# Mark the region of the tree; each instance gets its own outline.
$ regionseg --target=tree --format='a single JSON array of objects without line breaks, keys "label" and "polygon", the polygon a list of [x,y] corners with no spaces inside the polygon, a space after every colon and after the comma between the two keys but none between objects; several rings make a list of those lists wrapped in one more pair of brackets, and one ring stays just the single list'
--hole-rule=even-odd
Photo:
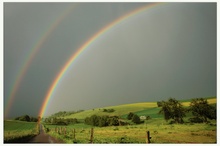
[{"label": "tree", "polygon": [[118,126],[119,124],[119,118],[118,116],[114,116],[108,117],[110,116],[104,116],[106,115],[102,116],[93,115],[90,117],[86,117],[85,119],[85,123],[89,125],[102,127],[105,126]]},{"label": "tree", "polygon": [[107,123],[108,119],[108,116],[101,116],[99,120],[99,126],[98,124],[99,127],[108,126],[108,121]]},{"label": "tree", "polygon": [[30,122],[37,122],[38,120],[38,119],[34,117],[30,117]]},{"label": "tree", "polygon": [[111,126],[118,126],[119,124],[119,117],[117,116],[111,116],[113,117],[109,117],[108,121],[108,125]]},{"label": "tree", "polygon": [[19,118],[20,121],[25,121],[30,122],[30,117],[28,115],[25,115],[20,117]]},{"label": "tree", "polygon": [[192,113],[192,114],[194,117],[189,120],[192,122],[207,122],[209,118],[210,119],[216,119],[216,108],[210,105],[209,105],[207,100],[202,98],[195,98],[197,99],[192,99],[191,103],[190,104],[190,110]]},{"label": "tree", "polygon": [[164,118],[167,122],[169,119],[173,119],[175,123],[183,123],[183,118],[185,115],[186,110],[183,108],[182,104],[177,101],[176,99],[172,98],[170,98],[167,102],[163,101],[160,103],[162,104],[161,109],[159,112],[160,114],[164,114]]},{"label": "tree", "polygon": [[133,118],[134,114],[135,113],[130,112],[127,116],[127,119],[130,120]]},{"label": "tree", "polygon": [[159,107],[163,106],[162,105],[162,102],[159,102],[158,100],[157,105]]},{"label": "tree", "polygon": [[134,114],[132,118],[132,123],[133,121],[136,125],[137,124],[141,123],[141,121],[138,115]]}]

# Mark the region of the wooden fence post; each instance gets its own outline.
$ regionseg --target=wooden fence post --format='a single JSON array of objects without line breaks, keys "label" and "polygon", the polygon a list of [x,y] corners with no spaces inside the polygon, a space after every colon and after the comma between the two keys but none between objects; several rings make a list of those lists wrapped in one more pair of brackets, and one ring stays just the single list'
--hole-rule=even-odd
[{"label": "wooden fence post", "polygon": [[64,129],[64,135],[66,135],[66,127],[64,127],[63,131]]},{"label": "wooden fence post", "polygon": [[147,131],[146,134],[147,134],[146,137],[146,143],[151,143],[150,140],[151,139],[150,135],[150,131]]},{"label": "wooden fence post", "polygon": [[73,130],[73,138],[75,141],[75,127]]},{"label": "wooden fence post", "polygon": [[62,135],[62,130],[60,126],[59,130],[59,134]]},{"label": "wooden fence post", "polygon": [[90,142],[91,143],[93,143],[93,135],[94,131],[92,127],[91,129]]}]

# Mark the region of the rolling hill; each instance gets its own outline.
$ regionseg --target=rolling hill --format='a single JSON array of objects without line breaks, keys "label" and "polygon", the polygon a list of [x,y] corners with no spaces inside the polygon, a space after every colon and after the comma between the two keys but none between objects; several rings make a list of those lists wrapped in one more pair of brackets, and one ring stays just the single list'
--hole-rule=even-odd
[{"label": "rolling hill", "polygon": [[[130,112],[132,112],[140,116],[142,115],[149,116],[153,118],[159,118],[163,116],[158,114],[160,107],[157,107],[157,102],[140,102],[142,103],[125,104],[121,105],[111,106],[100,108],[98,108],[87,110],[62,117],[60,118],[69,118],[84,119],[95,114],[96,115],[104,115],[115,116],[119,116],[122,118],[126,118],[127,114]],[[217,102],[217,98],[215,97],[208,97],[206,98],[209,104],[216,104]],[[191,99],[186,100],[180,101],[181,102],[183,106],[189,106]],[[103,112],[104,109],[114,109],[114,112]]]}]

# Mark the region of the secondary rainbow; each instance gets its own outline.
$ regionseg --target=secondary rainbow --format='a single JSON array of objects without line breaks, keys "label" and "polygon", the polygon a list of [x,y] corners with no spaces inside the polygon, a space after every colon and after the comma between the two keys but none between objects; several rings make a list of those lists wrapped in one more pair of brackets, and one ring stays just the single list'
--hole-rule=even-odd
[{"label": "secondary rainbow", "polygon": [[52,83],[45,97],[41,108],[39,112],[39,116],[42,117],[44,116],[44,113],[51,98],[53,94],[56,89],[57,86],[61,80],[65,73],[71,65],[83,51],[91,45],[96,39],[100,37],[106,32],[121,22],[129,18],[150,8],[152,8],[162,3],[152,3],[147,5],[146,5],[128,13],[125,15],[121,17],[120,17],[106,26],[101,29],[88,40],[79,48],[77,50],[64,65],[60,71],[55,78],[55,79]]},{"label": "secondary rainbow", "polygon": [[39,50],[40,50],[42,45],[43,45],[50,35],[63,20],[64,19],[68,16],[69,13],[73,11],[73,9],[78,5],[76,4],[70,6],[62,12],[56,20],[48,27],[50,29],[46,29],[40,38],[34,46],[34,47],[31,48],[27,54],[23,64],[20,68],[17,75],[15,79],[15,82],[12,87],[10,91],[10,93],[7,99],[8,99],[5,108],[5,112],[4,110],[5,115],[3,116],[7,117],[10,111],[11,106],[12,107],[15,96],[15,94],[17,91],[21,82],[23,79],[28,69],[31,64],[31,63]]}]

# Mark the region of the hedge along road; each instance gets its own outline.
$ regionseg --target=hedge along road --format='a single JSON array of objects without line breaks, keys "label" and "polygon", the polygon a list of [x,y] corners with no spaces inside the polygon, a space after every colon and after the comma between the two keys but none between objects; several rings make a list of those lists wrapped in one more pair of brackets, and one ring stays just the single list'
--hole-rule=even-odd
[{"label": "hedge along road", "polygon": [[42,125],[40,125],[40,134],[32,138],[29,142],[30,143],[65,143],[63,141],[59,140],[56,139],[45,133],[42,127]]}]

